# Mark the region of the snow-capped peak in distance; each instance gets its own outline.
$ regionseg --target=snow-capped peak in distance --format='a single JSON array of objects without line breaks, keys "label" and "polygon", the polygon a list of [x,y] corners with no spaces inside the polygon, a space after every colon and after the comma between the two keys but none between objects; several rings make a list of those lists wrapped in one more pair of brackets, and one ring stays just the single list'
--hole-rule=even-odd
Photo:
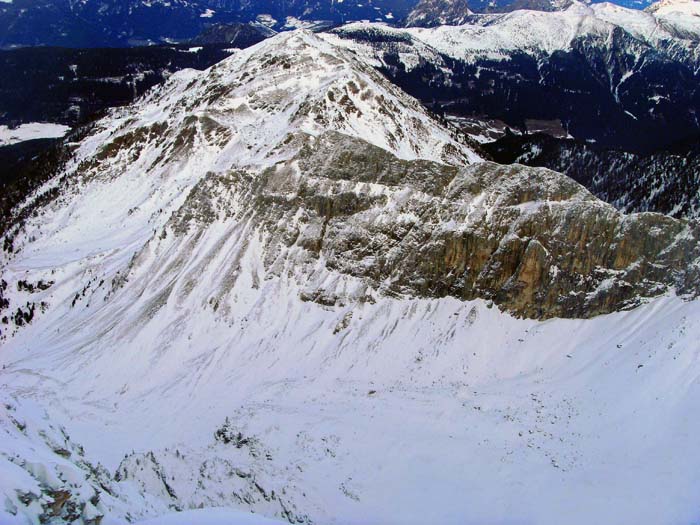
[{"label": "snow-capped peak in distance", "polygon": [[[484,57],[496,59],[505,57],[504,52],[516,51],[552,53],[559,50],[570,50],[573,42],[582,37],[599,39],[603,43],[608,40],[616,28],[621,28],[635,38],[657,47],[661,41],[688,40],[693,42],[690,46],[694,48],[696,41],[700,40],[700,18],[693,16],[682,17],[670,8],[647,12],[624,8],[611,3],[585,4],[574,0],[569,7],[561,11],[549,12],[529,10],[520,10],[505,14],[475,15],[469,17],[468,23],[460,26],[446,26],[428,29],[408,28],[408,32],[443,53],[457,58]],[[692,4],[694,9],[700,2],[690,2],[685,6]]]},{"label": "snow-capped peak in distance", "polygon": [[[527,129],[527,119],[557,119],[570,136],[583,140],[592,140],[600,145],[640,152],[649,152],[693,136],[699,130],[695,113],[697,85],[695,78],[700,68],[700,26],[697,17],[663,15],[628,9],[609,3],[588,5],[576,1],[565,10],[550,12],[523,10],[502,14],[471,14],[464,25],[427,28],[398,28],[375,24],[349,24],[333,31],[341,42],[369,60],[402,87],[436,109],[457,116],[484,116],[507,121],[509,126]],[[539,96],[548,97],[550,104],[542,105]]]},{"label": "snow-capped peak in distance", "polygon": [[647,12],[652,13],[662,25],[673,28],[678,36],[685,38],[699,39],[700,31],[700,1],[696,0],[662,0],[648,7]]},{"label": "snow-capped peak in distance", "polygon": [[657,15],[680,14],[684,14],[692,16],[700,16],[700,0],[661,0],[649,6],[646,10]]},{"label": "snow-capped peak in distance", "polygon": [[[128,46],[158,43],[174,43],[189,40],[213,25],[254,22],[278,30],[302,27],[335,27],[355,21],[380,22],[400,26],[405,24],[407,18],[413,21],[410,25],[436,25],[442,22],[450,24],[460,23],[469,12],[506,12],[518,9],[560,10],[569,5],[570,0],[422,0],[346,0],[342,1],[324,0],[313,2],[309,0],[274,0],[240,2],[231,0],[151,0],[75,0],[58,2],[54,0],[33,0],[7,3],[0,2],[0,47],[47,45],[70,47],[83,47]],[[629,7],[645,7],[648,0],[618,0]]]}]

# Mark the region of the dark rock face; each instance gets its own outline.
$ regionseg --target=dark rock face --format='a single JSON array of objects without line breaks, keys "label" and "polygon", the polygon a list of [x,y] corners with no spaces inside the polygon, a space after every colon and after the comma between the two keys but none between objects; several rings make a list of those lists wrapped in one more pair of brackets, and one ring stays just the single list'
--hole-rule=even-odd
[{"label": "dark rock face", "polygon": [[[655,214],[624,215],[596,198],[569,177],[544,169],[481,163],[461,168],[423,161],[402,161],[383,150],[333,132],[311,141],[293,160],[264,171],[260,176],[238,177],[217,189],[222,179],[208,178],[191,203],[209,212],[190,216],[209,217],[216,201],[234,186],[255,204],[250,220],[266,232],[269,268],[303,265],[304,261],[322,259],[327,270],[354,277],[383,293],[440,297],[449,295],[464,299],[487,298],[516,315],[537,318],[564,317],[589,317],[639,305],[644,298],[656,296],[674,287],[681,293],[696,294],[700,291],[700,225]],[[342,292],[333,289],[306,289],[305,298],[327,304],[342,302]]]},{"label": "dark rock face", "polygon": [[678,144],[667,150],[647,155],[639,155],[623,151],[606,149],[571,140],[553,138],[544,134],[522,135],[512,134],[483,147],[495,161],[507,164],[516,162],[530,166],[541,166],[566,174],[587,188],[600,199],[610,203],[623,212],[659,212],[678,218],[700,218],[700,141],[696,139]]},{"label": "dark rock face", "polygon": [[411,27],[433,27],[441,25],[458,25],[465,22],[470,12],[467,0],[421,0],[410,13],[406,20],[405,25]]},{"label": "dark rock face", "polygon": [[205,45],[226,44],[238,48],[244,48],[249,47],[275,34],[274,32],[262,26],[245,23],[233,23],[231,24],[217,24],[206,29],[191,41],[192,44],[201,45]]}]

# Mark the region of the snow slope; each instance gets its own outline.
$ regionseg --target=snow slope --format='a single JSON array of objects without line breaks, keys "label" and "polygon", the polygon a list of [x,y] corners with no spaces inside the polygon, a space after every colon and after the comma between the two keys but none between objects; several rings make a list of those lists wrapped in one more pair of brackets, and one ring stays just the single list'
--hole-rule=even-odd
[{"label": "snow slope", "polygon": [[650,6],[646,10],[653,14],[661,24],[674,28],[687,38],[692,38],[697,40],[697,35],[700,34],[700,3],[696,0],[663,0]]},{"label": "snow slope", "polygon": [[[634,310],[583,320],[524,320],[502,312],[490,302],[379,293],[356,274],[337,272],[322,255],[314,258],[311,227],[286,237],[303,219],[304,209],[276,229],[266,229],[248,213],[256,193],[239,189],[269,183],[271,198],[253,203],[274,218],[275,209],[308,196],[320,214],[327,206],[293,167],[279,165],[328,129],[363,139],[404,159],[431,159],[457,166],[480,160],[470,146],[350,52],[304,31],[274,37],[204,72],[179,72],[160,90],[107,117],[78,145],[64,172],[39,192],[59,188],[59,196],[41,206],[26,202],[27,219],[12,232],[12,250],[1,253],[7,311],[33,304],[31,322],[4,326],[0,362],[0,521],[4,523],[71,522],[113,525],[199,508],[230,507],[289,522],[326,524],[489,523],[585,524],[596,523],[691,523],[698,518],[700,454],[696,454],[700,324],[700,301],[683,300],[670,292]],[[340,203],[353,210],[355,193],[380,202],[409,226],[419,219],[407,203],[430,197],[397,184],[385,191],[390,182],[358,182]],[[158,523],[232,519],[223,510],[158,518]],[[430,164],[420,162],[416,186],[431,186]],[[381,172],[384,166],[344,164],[346,172]],[[308,295],[308,286],[337,292],[337,300]],[[557,202],[513,204],[525,214]],[[485,209],[484,199],[464,202],[464,214]],[[335,180],[316,182],[331,193]],[[272,176],[288,167],[289,179]],[[373,216],[378,226],[390,213]],[[438,217],[447,226],[455,217]]]},{"label": "snow slope", "polygon": [[231,509],[221,508],[196,510],[170,514],[162,517],[143,521],[137,522],[138,525],[190,525],[194,523],[198,525],[279,525],[286,522],[275,520],[270,520],[252,514]]},{"label": "snow slope", "polygon": [[[454,300],[381,300],[378,304],[331,309],[301,301],[288,283],[272,279],[256,290],[247,281],[234,289],[240,301],[235,312],[224,320],[203,309],[190,311],[176,329],[161,315],[126,338],[110,336],[92,341],[85,332],[50,344],[34,333],[34,351],[12,344],[3,351],[3,391],[40,400],[86,450],[113,471],[125,455],[137,451],[121,465],[123,492],[151,494],[161,505],[121,504],[133,514],[163,511],[169,503],[186,507],[239,504],[237,479],[254,474],[264,491],[285,491],[286,506],[316,523],[472,523],[517,521],[557,525],[564,514],[571,525],[604,522],[613,514],[617,523],[690,523],[697,518],[699,456],[694,451],[698,425],[693,415],[700,401],[698,351],[700,305],[667,296],[639,309],[585,321],[532,322],[514,319],[481,302],[465,303]],[[257,460],[246,449],[214,441],[213,435],[227,416],[259,452]],[[143,455],[150,450],[174,497],[169,496]],[[261,499],[247,504],[255,511],[281,516],[281,510]],[[27,455],[35,463],[53,464],[5,441],[4,453]],[[121,507],[105,501],[100,511],[118,513]],[[231,464],[239,470],[227,474],[214,466]],[[243,272],[254,273],[255,261],[244,261]]]},{"label": "snow slope", "polygon": [[662,0],[653,4],[647,8],[647,11],[658,16],[677,14],[683,14],[692,17],[700,16],[700,2],[697,0]]},{"label": "snow slope", "polygon": [[23,124],[17,128],[11,129],[6,126],[0,126],[0,147],[30,140],[46,138],[61,138],[71,129],[67,126],[58,124],[44,123],[29,123]]}]

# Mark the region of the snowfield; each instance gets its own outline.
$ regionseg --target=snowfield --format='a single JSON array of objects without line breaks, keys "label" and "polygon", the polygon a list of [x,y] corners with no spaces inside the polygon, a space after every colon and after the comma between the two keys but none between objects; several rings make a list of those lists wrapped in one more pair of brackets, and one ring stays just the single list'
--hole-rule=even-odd
[{"label": "snowfield", "polygon": [[[60,187],[60,197],[31,212],[0,261],[11,311],[34,303],[32,322],[3,326],[0,366],[0,524],[72,523],[116,525],[150,519],[142,525],[306,523],[348,525],[529,523],[538,525],[643,524],[690,524],[700,520],[700,454],[697,450],[700,362],[700,302],[667,293],[635,309],[584,320],[532,320],[516,318],[488,302],[380,293],[357,276],[328,268],[323,256],[307,259],[293,242],[268,243],[271,233],[249,220],[247,194],[234,191],[242,181],[252,186],[326,130],[361,138],[405,160],[429,159],[461,167],[482,160],[470,145],[347,50],[304,30],[277,36],[239,53],[203,73],[183,71],[130,107],[113,111],[79,144],[64,173],[38,192]],[[281,181],[274,198],[283,203],[301,198]],[[336,293],[336,302],[307,296],[310,288]],[[383,199],[381,185],[367,184],[369,197]],[[210,180],[221,181],[217,194],[207,200]],[[408,200],[410,188],[393,191]],[[279,256],[286,248],[297,258]]]},{"label": "snowfield", "polygon": [[0,126],[0,147],[14,144],[25,141],[46,138],[62,138],[71,128],[64,125],[48,123],[28,123],[20,125],[16,128],[12,129],[6,126]]},{"label": "snowfield", "polygon": [[189,525],[193,524],[202,525],[280,525],[286,522],[275,520],[269,520],[253,514],[226,508],[213,508],[173,513],[157,518],[137,522],[137,525]]},{"label": "snowfield", "polygon": [[[126,339],[104,338],[90,342],[78,333],[61,345],[34,336],[32,348],[14,342],[3,349],[2,390],[8,396],[41,402],[94,462],[129,473],[117,486],[136,502],[115,503],[104,511],[144,517],[164,512],[173,503],[185,508],[242,504],[235,496],[238,474],[217,471],[215,465],[235,464],[246,475],[253,472],[264,491],[284,494],[286,505],[315,523],[523,523],[558,524],[564,515],[571,524],[601,523],[614,515],[617,523],[692,523],[697,517],[699,455],[694,453],[698,426],[693,410],[699,403],[700,304],[666,296],[634,311],[583,321],[552,320],[544,323],[514,319],[481,302],[464,303],[454,300],[386,300],[377,304],[336,309],[301,302],[282,282],[269,282],[257,291],[244,284],[236,292],[241,300],[232,318],[218,321],[207,311],[189,310],[177,328],[160,315]],[[3,472],[20,457],[31,462],[34,480],[51,478],[55,459],[42,458],[3,437]],[[227,420],[256,446],[259,458],[235,444],[217,443],[213,434]],[[174,497],[165,492],[161,479],[123,456],[152,451]],[[24,466],[3,477],[6,497],[16,500],[11,488],[34,482]],[[281,518],[281,509],[262,499],[248,505],[254,511]],[[256,271],[251,261],[244,264],[245,273]],[[147,493],[153,500],[138,500],[137,493]],[[59,323],[46,332],[58,336]]]}]

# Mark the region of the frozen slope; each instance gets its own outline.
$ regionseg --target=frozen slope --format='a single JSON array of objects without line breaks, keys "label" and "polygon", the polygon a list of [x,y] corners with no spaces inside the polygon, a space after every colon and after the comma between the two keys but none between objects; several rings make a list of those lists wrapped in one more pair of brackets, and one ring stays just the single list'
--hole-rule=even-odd
[{"label": "frozen slope", "polygon": [[[459,137],[347,51],[307,32],[277,36],[203,73],[181,72],[160,91],[104,119],[75,149],[75,157],[43,191],[60,188],[59,196],[39,206],[32,204],[2,255],[3,298],[10,302],[2,314],[31,310],[31,320],[4,324],[0,358],[0,523],[119,524],[202,507],[229,507],[295,523],[341,524],[446,523],[581,523],[691,523],[698,518],[700,455],[696,454],[700,324],[700,302],[680,299],[661,282],[650,291],[668,290],[634,310],[583,320],[523,320],[500,311],[492,302],[392,291],[392,278],[412,264],[430,269],[433,259],[385,249],[392,241],[432,228],[451,236],[501,219],[505,226],[493,235],[518,244],[517,227],[544,216],[544,231],[565,243],[567,222],[558,233],[559,221],[595,209],[592,231],[609,219],[626,250],[620,252],[621,267],[595,286],[596,293],[656,264],[636,243],[669,253],[692,241],[697,227],[649,214],[626,219],[562,176],[547,171],[465,164],[479,158]],[[298,154],[324,141],[336,147],[323,158]],[[389,251],[398,273],[384,279],[382,257]],[[353,155],[351,137],[364,138],[367,156]],[[552,280],[571,271],[564,266],[546,272]],[[535,242],[527,253],[546,259]],[[673,229],[676,241],[661,238]]]},{"label": "frozen slope", "polygon": [[257,515],[231,509],[221,508],[212,508],[171,514],[150,520],[146,520],[138,523],[138,525],[189,525],[193,523],[200,525],[280,525],[286,522],[275,520],[268,520]]},{"label": "frozen slope", "polygon": [[[175,329],[161,315],[126,339],[105,338],[94,342],[77,333],[62,346],[45,344],[36,334],[34,352],[12,344],[4,350],[2,384],[5,393],[39,399],[93,460],[99,458],[111,472],[121,463],[119,489],[127,494],[139,492],[133,485],[162,502],[149,508],[142,503],[120,504],[133,514],[163,512],[169,503],[182,507],[242,505],[270,515],[283,516],[284,509],[293,509],[293,517],[318,523],[503,523],[512,521],[551,524],[604,522],[613,514],[617,523],[692,523],[697,517],[699,456],[694,452],[698,425],[693,415],[700,400],[698,354],[700,304],[667,297],[633,311],[582,321],[555,320],[544,323],[516,320],[481,302],[465,303],[454,300],[384,300],[372,305],[331,308],[300,302],[295,289],[283,280],[266,281],[257,291],[244,279],[236,288],[240,306],[224,322],[208,311],[190,312],[189,321]],[[283,494],[284,508],[250,496],[243,505],[236,495],[251,492],[239,482],[253,474],[263,491]],[[228,416],[233,437],[240,431],[243,437],[226,444],[213,438]],[[121,507],[105,498],[101,512],[119,512]],[[160,472],[171,488],[169,494],[153,471]],[[255,262],[243,261],[243,272],[254,272]]]}]

